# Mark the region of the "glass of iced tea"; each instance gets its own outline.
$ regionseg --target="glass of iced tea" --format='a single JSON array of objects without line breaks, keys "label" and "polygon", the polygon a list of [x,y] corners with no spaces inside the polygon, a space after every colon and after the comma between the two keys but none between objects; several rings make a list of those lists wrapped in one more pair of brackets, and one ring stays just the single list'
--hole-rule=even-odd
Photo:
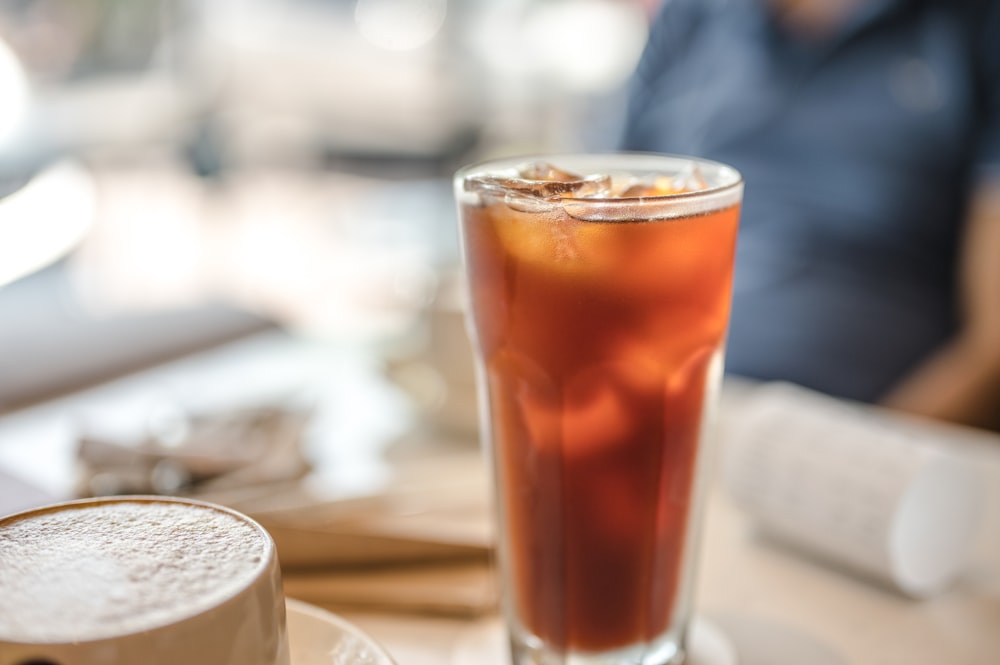
[{"label": "glass of iced tea", "polygon": [[476,355],[484,438],[494,470],[499,528],[498,552],[513,659],[516,664],[659,664],[683,662],[707,455],[707,429],[721,376],[730,304],[733,263],[743,183],[739,172],[723,164],[675,156],[625,153],[497,160],[463,168],[454,178],[470,299],[469,326]]}]

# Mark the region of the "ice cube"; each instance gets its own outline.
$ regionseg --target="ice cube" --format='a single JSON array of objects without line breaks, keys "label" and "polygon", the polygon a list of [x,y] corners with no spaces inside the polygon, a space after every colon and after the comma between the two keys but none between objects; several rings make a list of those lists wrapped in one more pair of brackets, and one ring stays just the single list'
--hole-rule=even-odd
[{"label": "ice cube", "polygon": [[583,176],[568,172],[543,162],[531,162],[518,167],[516,176],[492,175],[477,176],[466,180],[465,189],[483,194],[502,195],[514,193],[522,197],[533,197],[539,199],[553,199],[567,197],[597,197],[609,195],[612,180],[610,176],[600,174]]},{"label": "ice cube", "polygon": [[623,184],[625,188],[619,192],[614,193],[617,197],[630,198],[661,196],[676,194],[684,191],[675,187],[674,180],[671,176],[661,176],[650,178],[640,179],[634,178]]},{"label": "ice cube", "polygon": [[643,177],[635,177],[616,184],[612,196],[627,198],[666,196],[699,191],[707,188],[707,183],[701,173],[699,165],[695,162],[690,162],[685,168],[675,175],[653,174]]},{"label": "ice cube", "polygon": [[552,271],[552,275],[573,276],[582,279],[603,279],[604,271],[622,259],[615,250],[613,230],[602,224],[582,224],[566,218],[558,206],[565,204],[566,199],[556,199],[558,205],[551,200],[538,199],[508,192],[502,203],[491,210],[491,217],[494,222],[493,228],[508,255],[520,262]]},{"label": "ice cube", "polygon": [[502,192],[510,192],[542,199],[552,199],[568,197],[592,197],[605,195],[610,193],[611,177],[604,175],[595,175],[572,181],[556,181],[534,180],[497,176],[484,176],[476,179],[470,183],[473,190],[483,192],[498,194]]},{"label": "ice cube", "polygon": [[578,182],[578,188],[572,194],[574,198],[603,198],[611,195],[612,178],[608,175],[591,175]]},{"label": "ice cube", "polygon": [[643,428],[642,421],[648,413],[657,411],[663,398],[665,379],[664,370],[654,357],[640,348],[623,347],[618,351],[620,358],[591,365],[580,370],[566,382],[563,410],[564,453],[575,455],[585,455],[606,452],[611,448],[618,448],[636,439],[637,429]]},{"label": "ice cube", "polygon": [[546,192],[548,196],[573,197],[595,197],[607,195],[610,191],[612,180],[609,175],[597,174],[581,175],[563,170],[549,163],[537,161],[521,165],[518,169],[518,174],[521,180],[530,183],[533,189]]},{"label": "ice cube", "polygon": [[529,355],[510,348],[502,348],[488,361],[488,376],[497,423],[506,436],[515,438],[509,445],[527,446],[557,454],[561,447],[561,401],[560,390],[547,369]]},{"label": "ice cube", "polygon": [[703,190],[708,188],[708,184],[701,171],[700,165],[696,162],[692,161],[679,173],[674,178],[674,186],[683,192],[694,192]]},{"label": "ice cube", "polygon": [[536,161],[521,165],[518,169],[519,177],[525,180],[555,182],[564,182],[569,183],[581,180],[584,178],[577,174],[562,170],[549,163]]},{"label": "ice cube", "polygon": [[504,202],[511,208],[520,212],[536,213],[552,210],[555,203],[564,199],[597,199],[606,197],[610,194],[607,185],[604,181],[581,181],[577,189],[566,191],[556,195],[542,196],[532,193],[526,193],[522,191],[508,191],[504,196]]},{"label": "ice cube", "polygon": [[542,198],[530,193],[525,193],[518,191],[507,191],[503,197],[504,203],[510,208],[517,212],[530,213],[543,213],[552,209],[552,202],[551,198]]}]

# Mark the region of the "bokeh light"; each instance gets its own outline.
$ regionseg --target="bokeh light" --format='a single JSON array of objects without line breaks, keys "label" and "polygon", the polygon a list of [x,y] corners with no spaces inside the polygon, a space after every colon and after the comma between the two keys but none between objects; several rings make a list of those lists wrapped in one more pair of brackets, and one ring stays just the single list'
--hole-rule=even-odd
[{"label": "bokeh light", "polygon": [[0,43],[0,101],[0,148],[14,137],[23,119],[28,103],[28,88],[26,78],[22,67],[18,59],[2,40]]}]

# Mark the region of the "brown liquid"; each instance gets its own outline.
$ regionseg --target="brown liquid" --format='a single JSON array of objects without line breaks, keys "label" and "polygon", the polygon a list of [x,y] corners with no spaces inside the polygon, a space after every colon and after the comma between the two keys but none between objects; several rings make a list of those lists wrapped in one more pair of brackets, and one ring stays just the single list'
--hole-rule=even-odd
[{"label": "brown liquid", "polygon": [[668,628],[675,608],[687,534],[707,370],[722,346],[727,326],[738,206],[692,217],[640,222],[583,222],[561,212],[519,212],[495,200],[490,205],[463,207],[463,233],[478,347],[487,380],[497,478],[502,487],[501,524],[515,612],[527,631],[562,650],[603,651],[655,639]]}]

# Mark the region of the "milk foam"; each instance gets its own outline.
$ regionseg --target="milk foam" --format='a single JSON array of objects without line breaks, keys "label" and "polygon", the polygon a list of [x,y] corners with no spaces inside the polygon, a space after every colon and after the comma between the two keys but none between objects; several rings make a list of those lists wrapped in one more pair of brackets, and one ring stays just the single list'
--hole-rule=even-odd
[{"label": "milk foam", "polygon": [[226,512],[189,504],[127,501],[64,508],[53,512],[35,513],[0,525],[0,640],[47,643],[94,640],[151,629],[198,614],[228,599],[250,584],[266,564],[271,543],[256,526]]}]

